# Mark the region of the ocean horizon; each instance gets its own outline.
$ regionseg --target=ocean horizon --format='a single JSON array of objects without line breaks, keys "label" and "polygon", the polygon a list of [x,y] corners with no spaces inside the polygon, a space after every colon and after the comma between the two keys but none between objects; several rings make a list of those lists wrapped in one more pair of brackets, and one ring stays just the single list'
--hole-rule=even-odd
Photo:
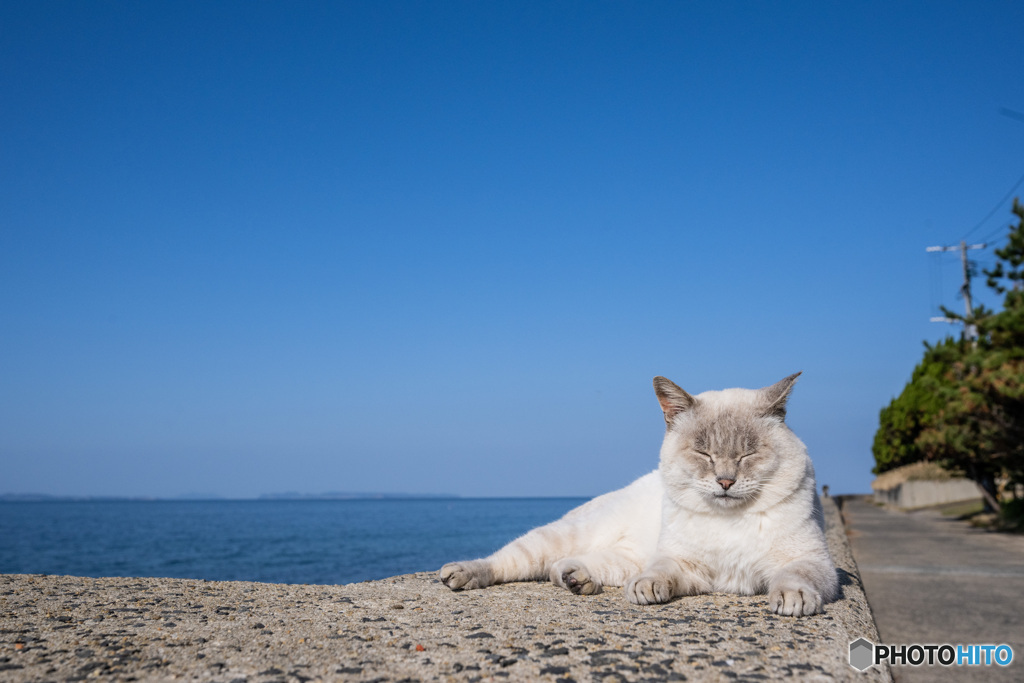
[{"label": "ocean horizon", "polygon": [[460,495],[448,493],[365,492],[332,492],[314,493],[284,492],[264,493],[253,496],[227,496],[215,493],[203,492],[192,492],[169,496],[128,495],[52,494],[29,492],[27,493],[0,493],[0,502],[118,501],[245,501],[268,500],[352,500],[375,499],[435,499],[464,498]]},{"label": "ocean horizon", "polygon": [[435,571],[448,561],[485,556],[530,529],[558,518],[589,498],[509,498],[421,497],[413,495],[400,497],[330,498],[319,497],[240,499],[0,499],[0,573],[94,576],[135,576],[308,584],[343,584],[423,571]]}]

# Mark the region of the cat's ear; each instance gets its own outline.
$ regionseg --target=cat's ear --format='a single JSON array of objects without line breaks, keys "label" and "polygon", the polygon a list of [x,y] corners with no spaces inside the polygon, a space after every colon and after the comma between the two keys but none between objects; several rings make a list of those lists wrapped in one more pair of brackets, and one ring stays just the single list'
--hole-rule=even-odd
[{"label": "cat's ear", "polygon": [[663,411],[666,423],[671,424],[673,418],[678,414],[691,409],[695,404],[695,399],[681,388],[665,377],[657,376],[653,381],[656,394]]},{"label": "cat's ear", "polygon": [[760,390],[762,398],[763,412],[764,416],[769,417],[777,417],[784,421],[786,414],[786,404],[795,382],[802,372],[797,372],[770,386]]}]

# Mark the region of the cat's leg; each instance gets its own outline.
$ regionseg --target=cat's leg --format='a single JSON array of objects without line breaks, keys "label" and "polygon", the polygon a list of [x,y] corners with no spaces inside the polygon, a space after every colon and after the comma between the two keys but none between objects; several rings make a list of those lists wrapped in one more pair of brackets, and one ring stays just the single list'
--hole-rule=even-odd
[{"label": "cat's leg", "polygon": [[798,560],[783,565],[770,580],[768,590],[769,610],[781,615],[794,616],[812,615],[822,611],[823,604],[835,599],[838,593],[838,579],[831,561]]},{"label": "cat's leg", "polygon": [[698,565],[679,558],[662,555],[651,560],[640,574],[629,581],[625,590],[627,599],[632,603],[642,605],[664,603],[675,597],[710,592],[711,582],[706,572]]},{"label": "cat's leg", "polygon": [[567,588],[575,594],[589,595],[599,593],[603,586],[622,586],[630,576],[634,575],[641,569],[641,561],[637,553],[625,548],[614,548],[561,559],[553,564],[550,571],[550,580],[557,585]]},{"label": "cat's leg", "polygon": [[484,588],[495,583],[488,558],[482,559],[449,563],[443,566],[438,574],[443,584],[454,590]]},{"label": "cat's leg", "polygon": [[495,584],[516,581],[541,580],[547,578],[550,566],[559,559],[573,552],[571,529],[560,520],[531,531],[508,544],[490,556],[476,560],[449,563],[443,566],[439,574],[441,581],[452,590],[482,588]]}]

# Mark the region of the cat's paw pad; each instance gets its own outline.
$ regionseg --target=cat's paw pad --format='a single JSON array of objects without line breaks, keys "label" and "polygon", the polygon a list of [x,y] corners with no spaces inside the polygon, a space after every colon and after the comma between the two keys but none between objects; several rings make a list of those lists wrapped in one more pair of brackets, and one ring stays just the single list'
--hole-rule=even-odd
[{"label": "cat's paw pad", "polygon": [[455,562],[444,565],[439,572],[439,577],[443,584],[454,590],[483,588],[493,584],[490,569],[482,561],[472,561],[470,562]]},{"label": "cat's paw pad", "polygon": [[668,579],[654,575],[642,575],[628,582],[625,592],[628,600],[634,604],[643,605],[657,604],[669,602],[673,596],[671,583]]},{"label": "cat's paw pad", "polygon": [[593,579],[585,569],[581,568],[574,571],[563,573],[563,580],[567,588],[576,595],[593,595],[601,592],[602,587],[600,583]]},{"label": "cat's paw pad", "polygon": [[768,601],[771,611],[778,614],[788,616],[803,616],[812,615],[822,611],[823,602],[820,593],[810,585],[787,584],[776,587],[769,592]]},{"label": "cat's paw pad", "polygon": [[550,581],[554,584],[567,589],[576,594],[594,594],[600,590],[600,584],[592,578],[589,571],[584,563],[573,558],[565,558],[554,563],[551,568],[549,574]]},{"label": "cat's paw pad", "polygon": [[595,595],[601,592],[601,585],[592,577],[586,567],[581,564],[568,564],[561,568],[561,584],[575,594],[580,595]]}]

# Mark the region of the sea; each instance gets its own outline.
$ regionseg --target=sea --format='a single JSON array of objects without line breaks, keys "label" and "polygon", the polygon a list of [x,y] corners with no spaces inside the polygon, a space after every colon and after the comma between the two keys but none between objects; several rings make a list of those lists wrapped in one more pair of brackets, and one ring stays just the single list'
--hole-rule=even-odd
[{"label": "sea", "polygon": [[303,584],[344,584],[415,572],[438,570],[446,562],[485,556],[534,527],[552,521],[587,500],[582,498],[333,500],[76,501],[0,502],[0,572],[103,577],[160,577]]}]

